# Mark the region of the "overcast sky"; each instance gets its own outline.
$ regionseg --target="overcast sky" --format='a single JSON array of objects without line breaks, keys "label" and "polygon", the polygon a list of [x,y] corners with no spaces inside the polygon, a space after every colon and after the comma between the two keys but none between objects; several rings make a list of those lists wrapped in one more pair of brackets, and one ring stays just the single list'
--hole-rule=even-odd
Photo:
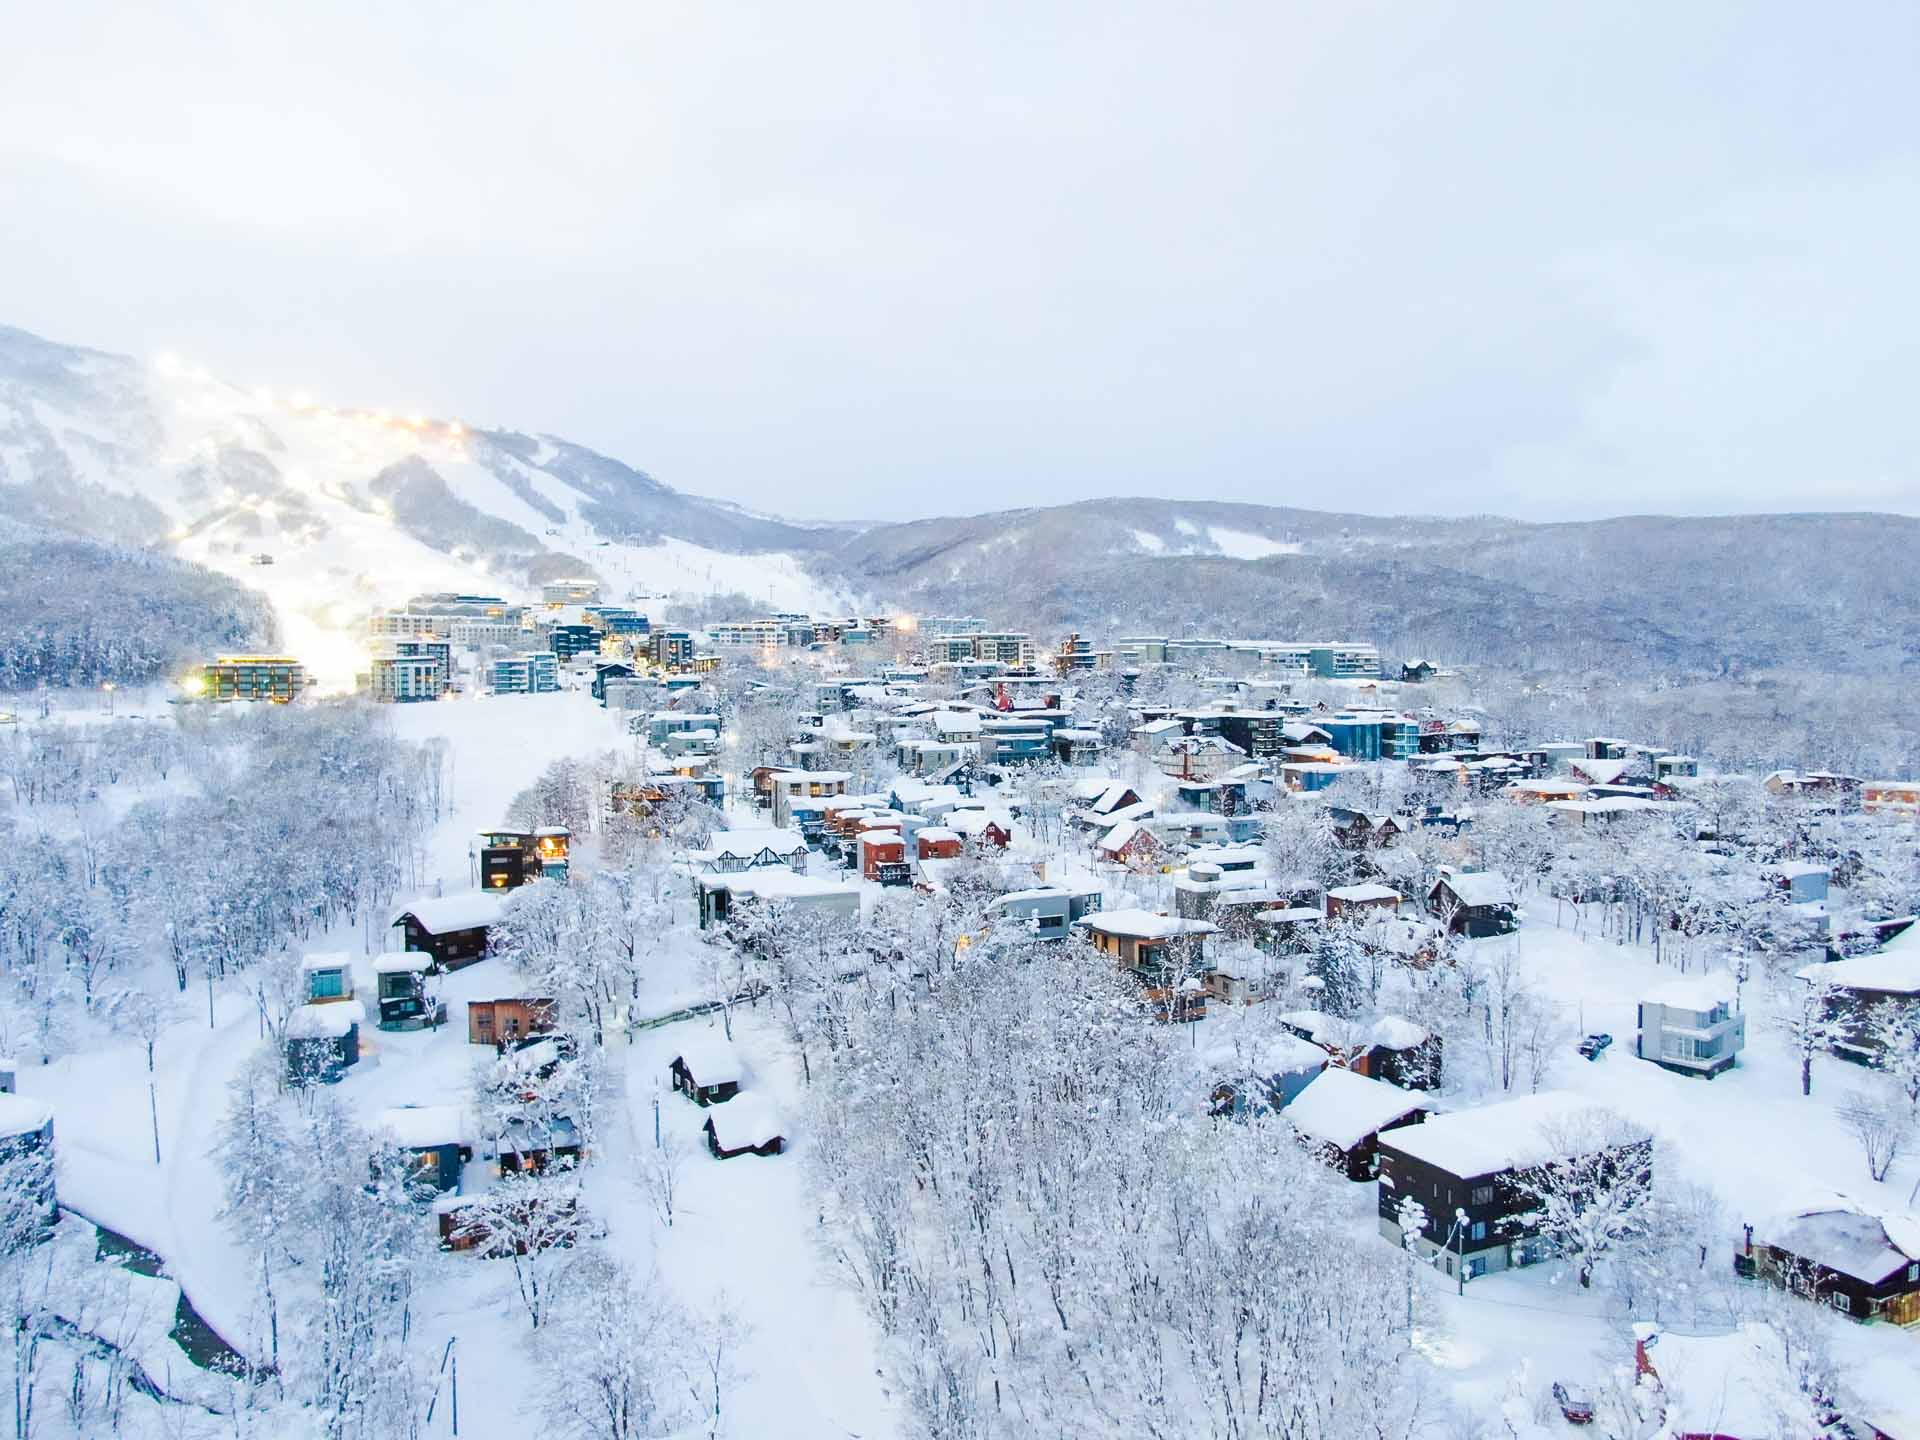
[{"label": "overcast sky", "polygon": [[1915,439],[1920,213],[1920,5],[1767,3],[1257,4],[511,4],[102,4],[10,5],[0,52],[0,323],[136,355],[172,350],[240,384],[305,388],[321,399],[564,434],[686,488],[796,515],[908,517],[1119,494],[1198,496],[1376,511],[1494,511],[1545,519],[1625,512],[1920,508]]}]

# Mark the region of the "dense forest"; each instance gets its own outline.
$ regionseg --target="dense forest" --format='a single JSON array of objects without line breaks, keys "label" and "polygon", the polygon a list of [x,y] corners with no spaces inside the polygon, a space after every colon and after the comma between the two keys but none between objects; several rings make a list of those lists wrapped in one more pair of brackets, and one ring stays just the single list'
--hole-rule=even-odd
[{"label": "dense forest", "polygon": [[269,646],[275,639],[275,622],[265,601],[223,576],[157,552],[20,528],[0,535],[0,690],[150,683],[211,650]]}]

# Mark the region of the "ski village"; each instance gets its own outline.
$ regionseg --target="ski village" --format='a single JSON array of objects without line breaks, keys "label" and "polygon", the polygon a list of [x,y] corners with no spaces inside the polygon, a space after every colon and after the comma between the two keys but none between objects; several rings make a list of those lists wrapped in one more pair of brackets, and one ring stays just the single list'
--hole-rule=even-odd
[{"label": "ski village", "polygon": [[1920,783],[1830,770],[1733,770],[1679,750],[1689,737],[1524,731],[1447,663],[1337,641],[1016,634],[973,617],[755,615],[674,630],[583,578],[526,597],[431,593],[372,616],[353,692],[321,696],[297,655],[214,655],[166,689],[22,695],[0,729],[3,1250],[16,1437],[1291,1437],[1615,1436],[1617,1440],[1916,1440],[1920,1435]]}]

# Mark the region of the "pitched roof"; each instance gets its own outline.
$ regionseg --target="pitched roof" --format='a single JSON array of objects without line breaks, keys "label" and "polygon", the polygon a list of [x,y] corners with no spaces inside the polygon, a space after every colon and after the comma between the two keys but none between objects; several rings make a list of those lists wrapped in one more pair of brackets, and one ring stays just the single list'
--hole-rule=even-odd
[{"label": "pitched roof", "polygon": [[397,924],[408,914],[429,934],[440,935],[488,926],[500,920],[506,903],[498,894],[478,890],[454,895],[420,900],[396,912],[393,923]]},{"label": "pitched roof", "polygon": [[1611,1113],[1584,1096],[1568,1092],[1545,1092],[1449,1114],[1382,1138],[1381,1145],[1465,1179],[1560,1158],[1550,1131],[1591,1110],[1610,1117]]},{"label": "pitched roof", "polygon": [[1331,1144],[1344,1151],[1350,1150],[1369,1135],[1429,1103],[1425,1097],[1342,1068],[1328,1067],[1315,1076],[1285,1108],[1283,1114],[1304,1136]]}]

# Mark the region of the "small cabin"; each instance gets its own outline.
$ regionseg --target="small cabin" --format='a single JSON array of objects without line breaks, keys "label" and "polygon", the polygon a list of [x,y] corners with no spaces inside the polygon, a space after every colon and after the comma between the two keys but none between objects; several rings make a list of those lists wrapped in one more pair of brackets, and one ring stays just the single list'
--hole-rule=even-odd
[{"label": "small cabin", "polygon": [[392,927],[402,931],[403,949],[431,954],[435,971],[455,970],[477,962],[486,955],[490,928],[503,915],[504,903],[499,896],[483,891],[421,901],[395,915]]},{"label": "small cabin", "polygon": [[1282,1112],[1307,1145],[1351,1181],[1370,1181],[1377,1175],[1377,1144],[1380,1133],[1424,1121],[1429,1110],[1421,1096],[1347,1069],[1329,1066],[1310,1081]]},{"label": "small cabin", "polygon": [[441,1194],[452,1190],[459,1184],[463,1164],[472,1158],[474,1121],[469,1111],[456,1105],[394,1107],[376,1113],[370,1129],[412,1158],[414,1182]]},{"label": "small cabin", "polygon": [[537,876],[534,854],[534,837],[531,832],[502,829],[480,832],[476,840],[478,863],[478,884],[483,890],[496,891],[516,889]]},{"label": "small cabin", "polygon": [[709,1150],[718,1159],[730,1159],[745,1155],[772,1156],[782,1154],[787,1144],[780,1115],[763,1101],[754,1096],[743,1096],[731,1103],[711,1108],[702,1127]]},{"label": "small cabin", "polygon": [[549,998],[500,998],[502,999],[468,1001],[467,1015],[470,1043],[501,1048],[514,1046],[527,1037],[548,1033],[554,1029],[554,1002]]},{"label": "small cabin", "polygon": [[302,961],[304,1001],[308,1004],[323,1004],[354,1000],[351,959],[345,952],[307,954]]},{"label": "small cabin", "polygon": [[742,1060],[732,1044],[718,1035],[696,1034],[670,1063],[669,1072],[673,1088],[703,1107],[731,1101],[740,1091],[745,1072]]},{"label": "small cabin", "polygon": [[359,1025],[365,1021],[365,1008],[358,1000],[335,1004],[306,1004],[295,1009],[287,1023],[284,1060],[287,1081],[299,1088],[314,1083],[336,1083],[359,1058]]},{"label": "small cabin", "polygon": [[530,1116],[516,1116],[506,1122],[497,1138],[498,1165],[502,1173],[526,1171],[536,1173],[577,1164],[585,1153],[577,1128],[570,1118],[558,1117],[546,1122]]},{"label": "small cabin", "polygon": [[436,1014],[444,1014],[427,998],[426,979],[433,962],[431,956],[416,950],[381,955],[372,963],[376,979],[379,1028],[387,1030],[409,1030],[423,1028],[435,1022]]},{"label": "small cabin", "polygon": [[565,883],[568,879],[571,831],[567,826],[555,826],[538,827],[533,834],[534,853],[541,877]]}]

